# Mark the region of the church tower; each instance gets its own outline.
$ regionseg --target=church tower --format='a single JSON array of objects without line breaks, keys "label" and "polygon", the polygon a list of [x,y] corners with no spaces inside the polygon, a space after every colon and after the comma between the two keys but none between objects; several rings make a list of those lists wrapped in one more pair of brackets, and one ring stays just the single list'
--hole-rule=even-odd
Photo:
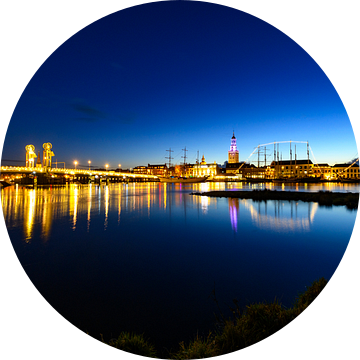
[{"label": "church tower", "polygon": [[204,155],[203,154],[202,159],[200,165],[206,165],[206,163]]},{"label": "church tower", "polygon": [[36,165],[37,168],[41,168],[43,166],[41,164],[40,151],[38,151],[38,155]]},{"label": "church tower", "polygon": [[239,163],[239,151],[237,150],[236,139],[236,138],[233,131],[233,137],[232,135],[231,142],[230,151],[228,151],[228,163]]}]

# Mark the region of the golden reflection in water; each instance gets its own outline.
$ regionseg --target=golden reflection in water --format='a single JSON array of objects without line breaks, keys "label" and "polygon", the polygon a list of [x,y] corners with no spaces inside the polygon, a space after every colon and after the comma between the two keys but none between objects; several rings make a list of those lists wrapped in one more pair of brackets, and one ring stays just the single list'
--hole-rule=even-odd
[{"label": "golden reflection in water", "polygon": [[[152,206],[157,203],[162,211],[167,211],[168,192],[165,184],[134,184],[100,185],[102,186],[69,184],[63,187],[52,187],[48,188],[38,187],[31,189],[21,186],[10,187],[1,190],[1,203],[6,223],[12,227],[23,228],[23,239],[27,242],[31,242],[34,233],[34,229],[38,229],[43,240],[47,241],[51,235],[51,228],[54,220],[62,218],[70,218],[70,228],[75,232],[81,218],[86,222],[86,228],[89,233],[93,215],[98,216],[103,212],[105,220],[104,229],[108,228],[110,211],[117,212],[119,225],[122,210],[132,211],[134,210],[147,211],[149,218]],[[117,195],[118,201],[111,201],[110,196]]]},{"label": "golden reflection in water", "polygon": [[[94,216],[104,215],[104,225],[105,231],[110,224],[109,212],[118,213],[117,223],[120,224],[120,216],[122,211],[130,212],[134,210],[146,211],[149,219],[155,205],[162,211],[171,211],[172,200],[186,211],[186,202],[189,198],[186,193],[190,189],[183,184],[181,191],[179,184],[171,185],[158,183],[134,184],[94,185],[79,185],[73,184],[63,187],[37,188],[31,189],[20,186],[10,187],[1,190],[1,202],[6,223],[13,227],[24,229],[24,241],[30,242],[34,233],[34,228],[38,227],[42,239],[46,241],[51,235],[51,229],[54,220],[62,218],[70,218],[70,227],[74,232],[82,218],[88,232]],[[229,200],[229,210],[231,225],[234,231],[238,231],[239,221],[238,223],[239,204],[249,211],[253,222],[259,227],[273,229],[279,231],[288,231],[296,229],[309,230],[315,216],[318,207],[317,203],[307,205],[292,202],[285,206],[280,202],[255,203],[250,200]],[[190,198],[204,214],[208,213],[210,204],[213,208],[217,203],[217,199],[205,196],[194,196]],[[195,192],[202,192],[225,189],[225,183],[202,183],[193,185],[191,190]],[[230,185],[237,189],[243,184],[226,184],[228,190]],[[119,198],[116,202],[114,195]],[[171,199],[170,194],[167,190],[171,191]]]},{"label": "golden reflection in water", "polygon": [[77,220],[78,195],[79,193],[78,185],[71,185],[70,188],[69,207],[69,214],[73,219],[73,224],[72,228],[75,232]]},{"label": "golden reflection in water", "polygon": [[104,230],[106,230],[108,225],[108,220],[109,202],[109,187],[107,184],[105,187],[105,215],[104,226]]},{"label": "golden reflection in water", "polygon": [[214,183],[214,190],[222,191],[226,189],[225,183],[217,182],[218,183]]},{"label": "golden reflection in water", "polygon": [[52,221],[52,187],[48,190],[44,190],[43,196],[40,198],[43,199],[43,204],[42,209],[43,207],[42,222],[42,237],[45,242],[49,239]]},{"label": "golden reflection in water", "polygon": [[101,189],[101,185],[96,188],[98,196],[98,212],[100,215],[101,209],[101,193],[102,193]]},{"label": "golden reflection in water", "polygon": [[206,182],[204,183],[200,183],[200,192],[205,192],[210,191],[210,183],[206,183]]},{"label": "golden reflection in water", "polygon": [[17,217],[18,213],[19,205],[18,207],[19,203],[19,199],[18,192],[19,194],[18,188],[18,184],[16,184],[15,200],[15,217]]},{"label": "golden reflection in water", "polygon": [[27,208],[28,211],[24,212],[24,223],[25,229],[24,227],[25,237],[25,242],[29,243],[31,240],[33,229],[34,220],[35,214],[35,208],[36,190],[32,189],[28,191],[28,196],[25,201],[25,209]]},{"label": "golden reflection in water", "polygon": [[164,187],[165,190],[166,188],[166,184],[163,184],[159,183],[157,187],[157,191],[159,199],[158,198],[159,204],[159,209],[161,208],[161,204],[162,200],[161,199],[161,195]]},{"label": "golden reflection in water", "polygon": [[148,218],[150,218],[150,214],[151,198],[151,187],[150,183],[147,183],[147,204]]},{"label": "golden reflection in water", "polygon": [[[308,231],[310,230],[310,226],[313,222],[318,208],[318,203],[302,203],[301,208],[303,211],[305,206],[307,206],[307,214],[302,214],[298,217],[298,212],[299,202],[290,202],[290,205],[280,201],[268,202],[259,202],[255,203],[244,198],[241,202],[247,210],[249,210],[253,223],[260,228],[280,232],[286,232],[298,230]],[[268,209],[269,204],[271,204],[271,209]],[[273,213],[273,216],[269,213]]]},{"label": "golden reflection in water", "polygon": [[166,210],[167,198],[167,186],[164,186],[164,210]]},{"label": "golden reflection in water", "polygon": [[201,208],[204,214],[206,214],[207,213],[210,202],[210,197],[206,196],[201,196]]},{"label": "golden reflection in water", "polygon": [[118,225],[120,222],[121,209],[122,193],[122,186],[124,185],[120,184],[118,186],[118,194],[119,192],[118,199]]},{"label": "golden reflection in water", "polygon": [[[192,197],[192,199],[195,203],[196,204],[200,206],[200,208],[204,214],[206,214],[211,203],[212,204],[216,204],[216,199],[218,198],[214,198],[206,196],[196,196]],[[206,192],[214,190],[220,190],[225,188],[222,184],[216,183],[201,183],[197,184],[194,184],[193,191],[196,192]]]},{"label": "golden reflection in water", "polygon": [[92,195],[92,184],[90,184],[88,190],[88,196],[87,205],[88,203],[87,212],[87,232],[89,232],[90,227],[91,215],[91,211],[92,203],[91,199]]},{"label": "golden reflection in water", "polygon": [[125,187],[125,207],[127,210],[128,206],[128,196],[129,184],[126,184]]},{"label": "golden reflection in water", "polygon": [[205,183],[193,184],[198,187],[193,189],[195,191],[204,192],[202,191],[225,190],[226,188],[226,183],[224,182],[207,182],[209,183]]},{"label": "golden reflection in water", "polygon": [[[136,209],[135,202],[135,196],[131,196],[129,200],[130,205],[129,207],[130,211],[134,211]],[[135,183],[130,183],[132,184],[128,184],[129,189],[130,189],[133,194],[136,194],[136,190]]]},{"label": "golden reflection in water", "polygon": [[[182,201],[181,194],[181,184],[179,183],[175,183],[171,185],[175,188],[174,199],[176,207],[177,206],[181,206],[181,199]],[[161,199],[160,197],[159,199],[159,206],[160,208]],[[166,183],[162,185],[165,187],[168,186]],[[158,195],[160,196],[160,194]]]}]

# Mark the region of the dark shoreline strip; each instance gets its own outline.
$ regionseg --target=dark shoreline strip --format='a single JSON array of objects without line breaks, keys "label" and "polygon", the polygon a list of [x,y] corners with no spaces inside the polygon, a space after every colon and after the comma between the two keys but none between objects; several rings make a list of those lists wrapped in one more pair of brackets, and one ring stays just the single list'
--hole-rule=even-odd
[{"label": "dark shoreline strip", "polygon": [[345,193],[325,191],[313,192],[280,191],[272,190],[268,190],[241,191],[213,191],[201,193],[192,193],[189,195],[196,195],[214,197],[224,197],[244,199],[250,199],[258,201],[267,200],[281,200],[311,202],[317,202],[321,205],[329,206],[334,205],[344,205],[350,209],[357,209],[359,201],[359,193]]}]

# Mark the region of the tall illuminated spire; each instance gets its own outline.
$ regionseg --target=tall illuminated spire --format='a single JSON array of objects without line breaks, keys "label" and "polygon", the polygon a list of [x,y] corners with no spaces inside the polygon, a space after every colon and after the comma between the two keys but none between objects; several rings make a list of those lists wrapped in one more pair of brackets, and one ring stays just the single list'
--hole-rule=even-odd
[{"label": "tall illuminated spire", "polygon": [[228,151],[228,163],[238,163],[239,161],[239,151],[237,150],[236,139],[236,138],[233,130],[233,135],[231,139],[230,151]]}]

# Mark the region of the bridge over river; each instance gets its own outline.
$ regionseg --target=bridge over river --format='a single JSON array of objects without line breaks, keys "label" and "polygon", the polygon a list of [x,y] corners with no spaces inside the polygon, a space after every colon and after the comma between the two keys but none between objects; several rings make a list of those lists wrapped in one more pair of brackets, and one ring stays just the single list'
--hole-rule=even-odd
[{"label": "bridge over river", "polygon": [[110,170],[94,170],[58,168],[47,167],[11,166],[1,166],[0,174],[0,178],[2,181],[13,182],[26,185],[27,184],[64,184],[69,182],[86,183],[95,182],[93,183],[110,182],[133,182],[158,181],[158,176],[147,174],[135,174],[133,173]]},{"label": "bridge over river", "polygon": [[[43,144],[43,151],[42,162],[40,158],[40,150],[36,156],[35,146],[30,144],[25,146],[25,166],[1,166],[0,175],[0,183],[4,186],[14,183],[26,185],[30,185],[65,184],[71,182],[81,183],[124,182],[153,181],[157,181],[159,177],[149,174],[139,174],[110,170],[102,170],[90,169],[76,169],[77,161],[74,162],[75,168],[65,168],[65,163],[63,168],[58,168],[56,163],[56,167],[53,167],[52,158],[54,154],[52,150],[52,144],[48,142]],[[37,161],[35,162],[36,157]]]}]

